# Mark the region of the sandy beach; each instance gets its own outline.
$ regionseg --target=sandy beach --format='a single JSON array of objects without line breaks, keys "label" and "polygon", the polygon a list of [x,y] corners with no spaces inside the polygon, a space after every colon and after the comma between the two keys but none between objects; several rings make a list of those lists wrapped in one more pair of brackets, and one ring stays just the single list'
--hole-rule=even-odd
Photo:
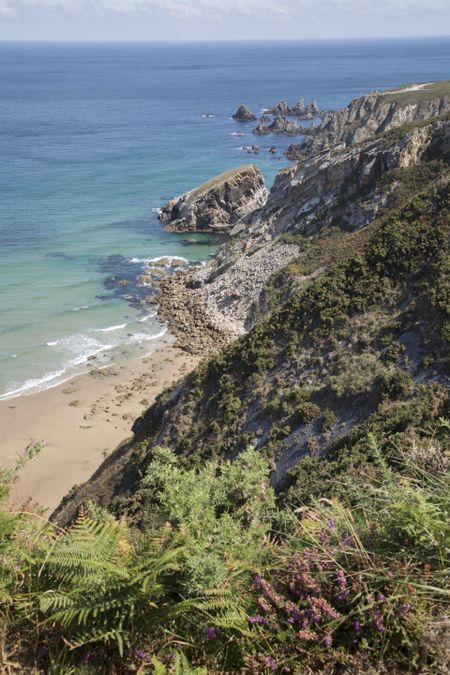
[{"label": "sandy beach", "polygon": [[167,386],[187,373],[198,363],[199,357],[192,356],[174,346],[174,338],[165,335],[145,357],[101,370],[95,368],[59,386],[33,394],[0,402],[0,464],[6,467],[14,465],[16,457],[22,455],[26,447],[42,440],[46,445],[39,455],[27,464],[13,488],[11,496],[12,504],[17,506],[30,499],[49,509],[53,509],[73,486],[85,482],[118,444],[131,435],[131,428],[135,419],[153,403],[157,394]]}]

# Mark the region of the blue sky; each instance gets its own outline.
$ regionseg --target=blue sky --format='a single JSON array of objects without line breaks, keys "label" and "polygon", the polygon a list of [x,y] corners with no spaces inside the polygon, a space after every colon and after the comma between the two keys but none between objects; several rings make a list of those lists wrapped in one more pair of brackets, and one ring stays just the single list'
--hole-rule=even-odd
[{"label": "blue sky", "polygon": [[450,0],[0,0],[0,40],[211,40],[324,38],[431,35],[450,34]]}]

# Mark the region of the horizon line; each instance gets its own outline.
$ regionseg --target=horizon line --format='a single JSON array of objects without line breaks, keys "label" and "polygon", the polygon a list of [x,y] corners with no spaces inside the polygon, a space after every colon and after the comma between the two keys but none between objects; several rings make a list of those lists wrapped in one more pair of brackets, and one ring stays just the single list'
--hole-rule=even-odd
[{"label": "horizon line", "polygon": [[189,39],[151,39],[147,40],[137,39],[104,39],[100,38],[90,39],[64,39],[60,40],[46,39],[0,39],[0,45],[5,44],[121,44],[235,44],[260,43],[283,43],[316,42],[361,41],[398,40],[423,39],[450,39],[450,34],[434,34],[416,35],[368,36],[310,37],[286,38],[250,38],[246,39],[242,38],[236,39],[232,38],[214,39],[203,38]]}]

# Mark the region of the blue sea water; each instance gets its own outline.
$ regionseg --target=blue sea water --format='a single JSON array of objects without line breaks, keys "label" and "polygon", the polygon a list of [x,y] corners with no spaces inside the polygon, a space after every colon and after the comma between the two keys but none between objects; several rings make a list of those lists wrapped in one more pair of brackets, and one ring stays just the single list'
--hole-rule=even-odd
[{"label": "blue sea water", "polygon": [[[284,97],[293,103],[299,98],[316,99],[323,109],[336,109],[370,90],[390,88],[406,83],[450,78],[450,38],[434,39],[264,43],[178,44],[0,44],[0,396],[24,393],[55,384],[86,365],[88,357],[95,355],[100,365],[150,348],[152,342],[164,329],[150,311],[143,311],[123,297],[128,291],[109,282],[110,277],[135,279],[147,260],[163,256],[181,256],[191,261],[206,260],[218,245],[212,236],[196,237],[196,244],[187,241],[185,235],[164,233],[155,212],[166,200],[233,166],[253,161],[259,163],[269,185],[286,160],[280,153],[273,158],[267,150],[274,143],[283,151],[290,140],[278,137],[254,138],[250,126],[237,123],[229,118],[241,102],[258,111]],[[263,148],[258,157],[248,156],[240,147],[256,142]],[[234,135],[244,131],[245,138]]]}]

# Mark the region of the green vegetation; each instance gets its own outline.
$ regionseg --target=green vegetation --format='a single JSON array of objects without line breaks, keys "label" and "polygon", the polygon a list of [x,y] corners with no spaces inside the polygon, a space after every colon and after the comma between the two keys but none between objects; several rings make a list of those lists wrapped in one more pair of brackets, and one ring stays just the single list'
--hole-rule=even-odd
[{"label": "green vegetation", "polygon": [[[450,450],[449,344],[450,340],[450,207],[449,156],[427,156],[418,166],[399,169],[380,180],[380,190],[392,194],[394,209],[358,232],[343,232],[338,226],[324,229],[314,237],[285,233],[280,241],[298,245],[301,255],[273,277],[266,291],[266,313],[254,328],[163,394],[137,424],[136,439],[122,445],[86,486],[70,494],[55,516],[55,525],[37,511],[16,511],[8,506],[8,494],[23,461],[11,472],[0,472],[0,651],[3,669],[9,673],[286,673],[447,673],[449,636]],[[24,461],[30,461],[41,447],[29,448]]]},{"label": "green vegetation", "polygon": [[34,512],[16,512],[5,507],[12,476],[4,474],[1,480],[3,499],[0,511],[0,645],[3,666],[9,673],[203,673],[226,672],[276,673],[325,672],[347,668],[353,673],[380,667],[392,672],[445,673],[444,651],[450,625],[445,617],[449,598],[450,495],[448,473],[450,455],[436,439],[450,436],[450,422],[441,418],[428,443],[397,450],[395,460],[402,465],[401,477],[387,464],[373,435],[364,438],[374,457],[373,474],[341,482],[342,497],[317,501],[311,508],[294,501],[290,510],[277,511],[269,481],[269,465],[252,448],[247,450],[233,463],[207,462],[202,469],[183,469],[172,452],[161,448],[142,483],[155,489],[155,524],[142,532],[130,528],[124,519],[116,520],[95,505],[82,512],[69,530],[60,530]]},{"label": "green vegetation", "polygon": [[[360,471],[370,472],[373,458],[363,439],[371,432],[378,438],[383,453],[389,453],[391,435],[403,443],[413,436],[421,442],[440,416],[449,415],[447,383],[450,327],[449,246],[450,206],[448,185],[418,194],[403,207],[355,234],[332,230],[321,240],[314,241],[304,263],[310,270],[322,260],[325,266],[321,275],[296,291],[286,292],[281,274],[278,287],[283,304],[251,331],[198,368],[168,397],[164,397],[144,415],[136,444],[131,447],[119,473],[107,466],[100,477],[59,510],[63,521],[74,517],[77,506],[92,497],[118,517],[126,515],[131,524],[143,528],[154,521],[155,489],[140,482],[155,458],[155,445],[167,445],[177,454],[182,467],[198,469],[209,459],[235,458],[250,444],[256,447],[275,469],[277,492],[286,488],[306,502],[331,494],[327,486],[329,475],[357,476]],[[330,265],[334,250],[337,261]]]},{"label": "green vegetation", "polygon": [[420,89],[410,89],[415,85],[406,85],[393,92],[386,91],[383,95],[387,102],[396,102],[402,105],[408,105],[412,103],[415,103],[435,100],[441,97],[450,97],[450,80],[442,80],[431,83],[427,83]]}]

